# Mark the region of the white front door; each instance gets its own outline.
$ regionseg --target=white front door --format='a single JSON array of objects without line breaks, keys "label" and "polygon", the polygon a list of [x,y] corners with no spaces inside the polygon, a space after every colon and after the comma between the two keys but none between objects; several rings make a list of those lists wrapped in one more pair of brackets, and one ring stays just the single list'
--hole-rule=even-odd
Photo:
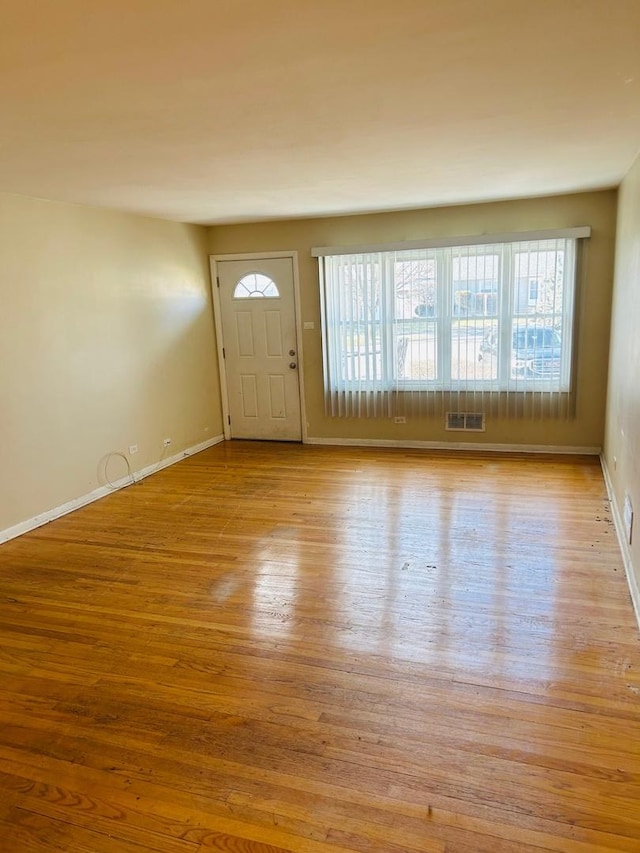
[{"label": "white front door", "polygon": [[217,260],[216,269],[221,321],[231,438],[301,441],[301,417],[296,328],[293,258],[289,257],[239,260]]}]

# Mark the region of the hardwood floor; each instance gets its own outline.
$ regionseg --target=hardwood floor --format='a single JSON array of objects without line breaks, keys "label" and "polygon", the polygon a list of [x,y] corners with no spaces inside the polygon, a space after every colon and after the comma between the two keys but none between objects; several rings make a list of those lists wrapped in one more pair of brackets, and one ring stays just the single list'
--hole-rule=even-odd
[{"label": "hardwood floor", "polygon": [[232,853],[345,853],[468,853],[640,851],[640,644],[598,461],[585,458],[505,458],[403,451],[233,442],[217,446],[0,548],[0,850],[4,853],[203,853],[210,850]]}]

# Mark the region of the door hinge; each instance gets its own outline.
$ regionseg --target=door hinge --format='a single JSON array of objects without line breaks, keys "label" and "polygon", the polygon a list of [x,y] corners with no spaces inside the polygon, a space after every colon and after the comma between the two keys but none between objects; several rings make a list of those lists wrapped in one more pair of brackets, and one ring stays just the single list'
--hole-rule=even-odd
[{"label": "door hinge", "polygon": [[226,354],[224,346],[222,349],[222,354],[224,359],[226,359]]},{"label": "door hinge", "polygon": [[231,425],[231,418],[232,417],[228,416],[228,425]]},{"label": "door hinge", "polygon": [[220,280],[219,276],[216,276],[216,279],[217,287],[220,288]]}]

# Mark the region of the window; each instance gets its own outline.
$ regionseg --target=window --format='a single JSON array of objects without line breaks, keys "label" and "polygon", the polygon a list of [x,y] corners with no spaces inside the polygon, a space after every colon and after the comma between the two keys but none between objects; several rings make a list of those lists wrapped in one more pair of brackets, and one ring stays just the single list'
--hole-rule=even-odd
[{"label": "window", "polygon": [[483,394],[534,393],[559,395],[570,391],[572,384],[572,349],[576,254],[576,237],[556,236],[543,239],[414,248],[333,254],[328,250],[314,250],[321,258],[325,394],[368,403],[389,395],[454,392],[481,398]]},{"label": "window", "polygon": [[233,298],[237,299],[252,298],[278,298],[280,294],[274,281],[269,277],[261,273],[251,273],[242,277],[235,287]]}]

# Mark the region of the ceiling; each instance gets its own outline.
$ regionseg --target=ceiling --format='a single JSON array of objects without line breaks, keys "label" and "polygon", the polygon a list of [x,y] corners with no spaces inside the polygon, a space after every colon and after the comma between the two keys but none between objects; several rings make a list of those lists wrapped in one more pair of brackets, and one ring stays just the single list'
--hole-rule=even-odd
[{"label": "ceiling", "polygon": [[586,190],[617,185],[640,149],[640,0],[252,0],[110,0],[101,4],[77,0],[3,0],[0,34],[0,191],[108,207],[187,222],[215,223],[399,209]]}]

